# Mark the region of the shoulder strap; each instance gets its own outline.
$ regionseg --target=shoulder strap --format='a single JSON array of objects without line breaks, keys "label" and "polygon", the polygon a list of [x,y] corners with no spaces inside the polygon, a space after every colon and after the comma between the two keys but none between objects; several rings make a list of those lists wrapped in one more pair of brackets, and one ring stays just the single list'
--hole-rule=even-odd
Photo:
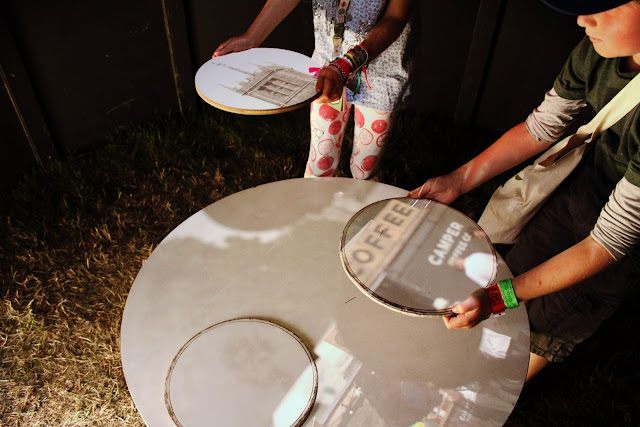
[{"label": "shoulder strap", "polygon": [[587,143],[618,121],[623,117],[640,102],[640,72],[606,104],[596,115],[590,122],[580,127],[575,134],[590,136],[587,140]]}]

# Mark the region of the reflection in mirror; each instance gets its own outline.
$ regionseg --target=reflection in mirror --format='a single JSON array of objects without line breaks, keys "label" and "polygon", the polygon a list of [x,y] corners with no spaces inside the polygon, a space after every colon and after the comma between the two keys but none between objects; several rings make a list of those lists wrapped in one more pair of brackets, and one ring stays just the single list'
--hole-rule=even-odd
[{"label": "reflection in mirror", "polygon": [[[314,349],[320,378],[318,397],[311,419],[313,427],[381,426],[457,426],[461,425],[500,426],[508,416],[518,398],[522,382],[522,370],[519,361],[528,354],[528,349],[513,347],[511,336],[485,328],[464,332],[464,337],[445,329],[440,319],[407,316],[372,303],[365,298],[349,309],[341,311],[336,324]],[[324,378],[330,372],[331,378]]]},{"label": "reflection in mirror", "polygon": [[341,257],[347,273],[363,292],[387,307],[407,314],[424,316],[451,314],[450,307],[456,302],[462,300],[479,286],[486,287],[496,278],[497,260],[494,248],[481,228],[469,218],[449,206],[434,201],[399,198],[385,200],[369,205],[355,214],[345,227],[341,244]]},{"label": "reflection in mirror", "polygon": [[316,397],[318,378],[316,366],[309,351],[299,338],[290,331],[275,323],[253,318],[238,318],[214,324],[195,335],[183,346],[175,357],[167,374],[165,389],[165,405],[174,423],[179,426],[230,426],[241,425],[248,420],[257,425],[270,425],[276,427],[296,427],[302,425],[311,411]]}]

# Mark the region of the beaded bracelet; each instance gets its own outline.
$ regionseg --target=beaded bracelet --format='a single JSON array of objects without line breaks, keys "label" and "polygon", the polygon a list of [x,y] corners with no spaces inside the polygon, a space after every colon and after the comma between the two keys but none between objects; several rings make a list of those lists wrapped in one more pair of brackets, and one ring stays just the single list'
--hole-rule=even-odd
[{"label": "beaded bracelet", "polygon": [[[329,63],[338,69],[342,75],[344,83],[347,84],[361,69],[364,73],[368,88],[371,88],[368,81],[366,70],[366,66],[368,59],[368,51],[360,44],[350,49],[344,56],[335,59]],[[360,77],[358,73],[358,84],[355,92],[359,92],[360,82]]]},{"label": "beaded bracelet", "polygon": [[339,70],[342,75],[345,84],[347,83],[353,71],[352,66],[348,60],[343,57],[340,57],[330,62],[329,65],[332,65]]}]

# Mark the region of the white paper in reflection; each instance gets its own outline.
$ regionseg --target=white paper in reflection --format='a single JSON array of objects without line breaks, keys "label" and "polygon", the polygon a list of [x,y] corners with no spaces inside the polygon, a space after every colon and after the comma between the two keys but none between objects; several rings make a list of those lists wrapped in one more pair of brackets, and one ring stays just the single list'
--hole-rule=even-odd
[{"label": "white paper in reflection", "polygon": [[492,357],[500,359],[505,359],[507,355],[511,342],[511,337],[493,331],[485,327],[482,331],[482,336],[480,346],[480,351]]},{"label": "white paper in reflection", "polygon": [[461,388],[456,390],[457,391],[467,400],[474,403],[477,401],[477,393],[464,387]]},{"label": "white paper in reflection", "polygon": [[458,268],[462,269],[467,277],[482,287],[486,287],[493,279],[495,275],[495,255],[489,253],[478,252],[471,254],[465,258],[460,258],[458,261]]}]

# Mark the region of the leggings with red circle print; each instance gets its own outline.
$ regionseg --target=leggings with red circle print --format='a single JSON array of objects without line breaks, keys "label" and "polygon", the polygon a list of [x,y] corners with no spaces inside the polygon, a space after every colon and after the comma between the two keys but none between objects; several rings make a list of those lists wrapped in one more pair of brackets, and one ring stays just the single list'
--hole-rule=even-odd
[{"label": "leggings with red circle print", "polygon": [[350,160],[350,169],[353,177],[357,179],[366,179],[373,178],[378,171],[380,159],[392,125],[392,114],[363,106],[347,104],[343,111],[339,111],[330,105],[311,102],[311,139],[309,156],[304,177],[324,177],[333,176],[339,162],[341,149],[346,126],[352,109],[355,109],[354,118],[355,123],[352,154]]}]

